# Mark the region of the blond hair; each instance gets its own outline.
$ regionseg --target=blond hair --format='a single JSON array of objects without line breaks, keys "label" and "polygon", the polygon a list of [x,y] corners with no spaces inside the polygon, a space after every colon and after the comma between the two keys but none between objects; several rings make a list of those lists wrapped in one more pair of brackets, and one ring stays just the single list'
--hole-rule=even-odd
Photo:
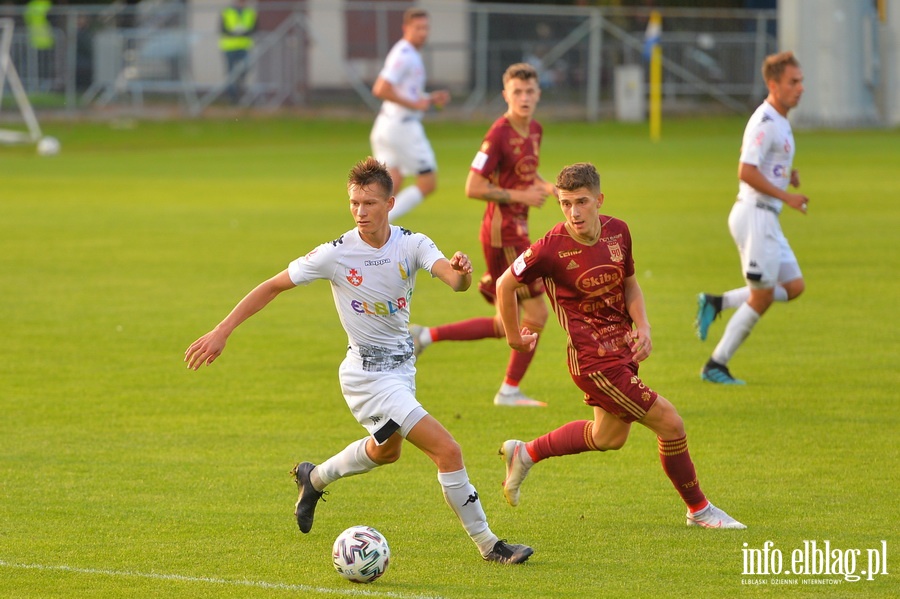
[{"label": "blond hair", "polygon": [[764,79],[767,83],[771,81],[778,82],[788,66],[800,67],[799,63],[791,50],[783,52],[767,56],[762,65],[762,74]]}]

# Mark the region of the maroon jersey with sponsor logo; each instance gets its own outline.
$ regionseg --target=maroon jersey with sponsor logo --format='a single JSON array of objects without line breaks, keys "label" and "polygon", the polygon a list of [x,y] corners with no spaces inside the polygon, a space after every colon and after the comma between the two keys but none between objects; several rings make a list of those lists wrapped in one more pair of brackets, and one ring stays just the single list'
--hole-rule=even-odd
[{"label": "maroon jersey with sponsor logo", "polygon": [[[504,189],[526,189],[535,182],[538,168],[540,144],[542,137],[542,126],[535,120],[530,121],[528,136],[522,136],[504,115],[496,120],[487,133],[470,169]],[[507,204],[488,202],[483,219],[480,234],[481,243],[493,247],[511,246],[523,241],[528,243],[528,206],[519,203]]]},{"label": "maroon jersey with sponsor logo", "polygon": [[633,354],[629,346],[632,321],[626,309],[624,280],[634,274],[631,236],[627,225],[619,219],[601,215],[601,236],[593,246],[582,245],[570,236],[563,222],[557,225],[516,259],[510,270],[519,282],[528,283],[538,278],[542,278],[553,309],[568,338],[567,350],[570,373],[574,375],[598,372],[617,364],[626,364],[632,361]]}]

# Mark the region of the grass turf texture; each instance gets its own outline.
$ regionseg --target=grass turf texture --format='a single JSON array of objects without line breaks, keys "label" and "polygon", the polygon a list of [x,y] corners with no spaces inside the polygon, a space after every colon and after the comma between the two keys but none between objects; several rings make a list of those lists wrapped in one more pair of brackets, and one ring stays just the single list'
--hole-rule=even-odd
[{"label": "grass turf texture", "polygon": [[[0,379],[0,597],[447,597],[806,596],[896,596],[898,522],[897,302],[900,136],[896,131],[796,132],[802,189],[812,199],[808,218],[787,210],[781,221],[804,270],[808,290],[800,301],[773,306],[730,366],[749,385],[738,389],[701,383],[697,374],[724,328],[717,320],[706,344],[695,339],[691,325],[698,291],[720,291],[741,285],[737,256],[726,226],[744,118],[666,122],[662,143],[650,144],[644,126],[546,123],[541,173],[550,179],[566,163],[589,159],[600,167],[606,201],[603,212],[626,219],[635,238],[637,269],[653,326],[654,353],[642,368],[643,378],[680,408],[702,486],[710,499],[750,527],[746,532],[686,529],[683,505],[659,466],[655,438],[639,425],[622,451],[554,459],[536,466],[523,488],[520,508],[507,507],[499,490],[504,470],[496,448],[507,438],[530,439],[571,420],[591,417],[565,370],[563,334],[550,322],[523,389],[551,405],[544,410],[495,408],[491,403],[509,355],[501,340],[433,345],[419,360],[418,390],[424,405],[456,435],[495,533],[537,548],[529,564],[512,568],[483,563],[441,496],[432,463],[408,444],[399,463],[334,484],[309,536],[298,533],[291,510],[297,494],[287,472],[297,460],[321,461],[362,435],[340,396],[336,373],[346,343],[324,281],[286,294],[237,330],[217,364],[194,374],[180,362],[186,345],[217,323],[247,291],[299,255],[351,228],[344,182],[350,166],[368,153],[368,124],[257,119],[216,122],[46,125],[62,142],[61,156],[39,159],[32,147],[0,148],[0,312],[3,316]],[[427,123],[440,165],[439,190],[402,223],[429,234],[448,255],[460,248],[483,270],[477,232],[483,205],[462,196],[467,167],[488,124]],[[888,547],[889,575],[835,586],[744,586],[743,577],[742,548],[761,548],[768,539],[786,556],[810,539],[844,550]],[[387,535],[394,557],[388,574],[372,586],[354,587],[332,572],[329,554],[336,534],[353,524],[369,524]],[[492,313],[475,290],[457,295],[420,272],[412,322],[435,324]],[[534,239],[562,217],[549,204],[530,219]]]}]

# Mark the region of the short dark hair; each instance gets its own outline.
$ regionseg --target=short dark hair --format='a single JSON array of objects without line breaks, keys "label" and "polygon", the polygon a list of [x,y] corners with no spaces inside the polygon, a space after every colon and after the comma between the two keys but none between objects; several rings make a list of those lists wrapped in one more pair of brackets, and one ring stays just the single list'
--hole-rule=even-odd
[{"label": "short dark hair", "polygon": [[762,67],[762,74],[765,82],[773,81],[779,82],[787,66],[800,67],[799,63],[792,51],[783,52],[767,56],[764,61]]},{"label": "short dark hair", "polygon": [[403,15],[403,26],[415,19],[422,18],[428,18],[429,16],[428,12],[424,9],[415,7],[406,10]]},{"label": "short dark hair", "polygon": [[586,188],[596,193],[600,191],[600,175],[592,163],[582,162],[563,167],[557,177],[556,186],[560,190],[573,191],[582,188]]},{"label": "short dark hair", "polygon": [[533,65],[526,63],[516,63],[509,66],[504,73],[502,79],[504,87],[508,81],[512,79],[518,79],[523,81],[527,81],[531,79],[538,81],[538,73]]},{"label": "short dark hair", "polygon": [[362,188],[370,187],[376,185],[380,187],[384,190],[386,197],[390,197],[393,192],[393,181],[387,167],[374,158],[370,156],[356,163],[349,173],[347,185],[349,189],[354,186]]}]

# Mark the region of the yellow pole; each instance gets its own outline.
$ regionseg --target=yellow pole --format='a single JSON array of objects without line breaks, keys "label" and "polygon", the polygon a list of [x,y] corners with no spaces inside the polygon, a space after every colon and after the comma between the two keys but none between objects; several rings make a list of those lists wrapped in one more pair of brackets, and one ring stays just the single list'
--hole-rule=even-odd
[{"label": "yellow pole", "polygon": [[652,11],[650,17],[650,26],[654,31],[657,38],[651,48],[649,82],[649,107],[650,137],[652,141],[659,141],[661,134],[661,103],[662,81],[662,55],[659,37],[661,33],[662,23],[661,14],[657,11]]},{"label": "yellow pole", "polygon": [[652,48],[650,66],[650,137],[652,141],[659,141],[661,134],[661,98],[662,76],[662,62],[661,47],[657,44]]}]

